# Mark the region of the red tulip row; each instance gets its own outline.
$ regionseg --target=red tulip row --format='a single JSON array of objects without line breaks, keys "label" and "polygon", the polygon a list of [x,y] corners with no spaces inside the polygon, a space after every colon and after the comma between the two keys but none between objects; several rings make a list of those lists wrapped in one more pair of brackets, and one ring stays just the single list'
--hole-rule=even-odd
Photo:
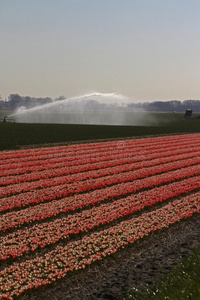
[{"label": "red tulip row", "polygon": [[[35,157],[36,160],[39,160],[41,155],[43,159],[47,159],[48,156],[52,158],[62,155],[65,156],[67,152],[68,155],[72,154],[73,156],[75,152],[80,150],[89,151],[97,151],[100,149],[108,148],[113,149],[122,141],[113,141],[109,142],[103,142],[99,143],[83,144],[64,146],[55,147],[47,148],[41,148],[21,150],[10,151],[6,152],[2,152],[1,155],[3,161],[8,160],[12,162],[23,160],[29,160]],[[149,145],[169,144],[176,142],[183,141],[183,143],[192,138],[194,142],[198,141],[200,137],[198,134],[188,134],[190,135],[169,136],[165,137],[153,138],[135,139],[131,140],[126,140],[126,145],[133,147],[143,146],[145,147]]]},{"label": "red tulip row", "polygon": [[93,261],[101,260],[105,257],[110,255],[139,239],[147,235],[151,232],[168,226],[184,218],[188,218],[195,213],[200,213],[200,206],[199,201],[200,197],[200,193],[185,197],[168,204],[161,208],[151,212],[142,214],[141,216],[122,222],[108,229],[85,236],[80,240],[68,243],[65,247],[58,246],[53,250],[42,256],[38,256],[20,263],[15,263],[4,269],[0,272],[0,287],[1,299],[17,296],[28,290],[49,284],[60,278],[65,277],[68,272],[80,269],[84,269],[86,265],[90,265]]},{"label": "red tulip row", "polygon": [[[200,156],[200,151],[196,148],[186,153],[181,152],[180,154],[175,155],[173,151],[167,152],[163,152],[159,156],[157,153],[157,158],[152,159],[152,155],[146,155],[142,162],[135,162],[139,158],[130,157],[127,159],[111,160],[107,162],[101,163],[95,163],[91,164],[86,168],[82,166],[73,167],[69,168],[68,166],[37,172],[33,172],[29,174],[25,174],[16,176],[8,176],[0,178],[0,186],[14,184],[22,183],[31,181],[35,181],[39,180],[64,176],[70,176],[71,182],[82,180],[80,181],[90,178],[95,178],[103,176],[114,173],[122,172],[130,170],[134,170],[159,164],[163,164],[169,162],[179,160],[184,160],[193,157]],[[94,170],[87,171],[91,166]],[[98,171],[98,166],[101,164],[101,167]],[[82,173],[81,177],[78,173]],[[66,177],[67,181],[68,177]],[[156,154],[153,155],[156,156]]]},{"label": "red tulip row", "polygon": [[[117,142],[115,142],[115,145],[109,145],[109,142],[105,143],[105,141],[101,146],[101,147],[96,148],[90,147],[93,145],[88,143],[87,148],[86,148],[81,145],[75,146],[77,147],[73,149],[72,150],[70,146],[66,146],[63,150],[58,148],[52,153],[51,148],[50,151],[46,153],[44,147],[44,151],[40,150],[41,151],[40,155],[39,155],[32,153],[32,155],[31,156],[27,155],[21,157],[11,158],[13,159],[9,158],[10,168],[12,163],[12,165],[18,164],[26,162],[27,163],[40,162],[57,159],[66,158],[71,161],[76,159],[77,155],[83,157],[83,159],[87,159],[87,158],[92,156],[93,157],[100,156],[100,152],[102,155],[107,152],[114,152],[117,148]],[[135,146],[135,140],[133,140],[132,144],[128,144],[127,142],[126,147],[130,149],[134,148],[134,151],[136,147],[136,150],[144,148],[144,145],[140,146],[139,145]],[[7,166],[7,159],[3,159],[1,162],[2,168],[6,164]],[[154,149],[155,145],[150,145],[149,147],[153,149]]]},{"label": "red tulip row", "polygon": [[[4,211],[8,209],[13,209],[14,207],[18,207],[28,205],[35,203],[43,202],[46,200],[60,199],[59,198],[92,190],[103,188],[107,186],[119,183],[126,182],[130,182],[134,180],[173,170],[187,167],[192,165],[196,165],[197,174],[199,167],[200,157],[177,161],[164,164],[161,164],[146,168],[139,169],[137,170],[120,173],[120,168],[117,168],[118,174],[104,176],[104,177],[88,179],[87,180],[70,183],[71,178],[67,181],[67,177],[60,177],[52,179],[44,180],[28,183],[24,183],[11,186],[1,187],[0,190],[1,197],[6,197],[1,199],[0,204],[0,211]],[[25,193],[8,198],[9,195],[22,192]],[[126,165],[124,169],[130,170],[131,169],[130,165]],[[81,180],[83,175],[80,172],[79,176],[79,180]],[[26,191],[32,191],[34,192],[25,194]],[[101,176],[103,176],[103,172],[101,172]],[[37,188],[41,188],[37,190],[33,190]],[[109,168],[107,172],[109,175]],[[98,171],[97,174],[98,175],[100,171]]]},{"label": "red tulip row", "polygon": [[51,159],[35,161],[19,163],[14,165],[15,164],[8,163],[1,167],[0,168],[2,177],[5,176],[16,175],[34,172],[49,170],[53,170],[61,167],[69,167],[69,172],[73,172],[73,169],[77,169],[86,170],[101,168],[101,165],[107,162],[108,166],[116,165],[118,164],[117,160],[120,161],[129,162],[130,159],[136,161],[140,161],[146,159],[146,156],[149,156],[149,159],[161,157],[165,154],[172,155],[182,154],[190,152],[198,151],[200,145],[194,144],[189,147],[183,148],[182,144],[174,146],[170,145],[169,147],[158,147],[152,150],[150,149],[143,149],[137,152],[135,150],[130,152],[130,149],[124,149],[122,150],[118,149],[112,152],[99,152],[99,156],[93,157],[85,158],[77,156],[75,161],[73,160],[69,160],[68,157],[63,157],[55,159]]},{"label": "red tulip row", "polygon": [[[72,167],[70,166],[76,167],[82,165],[88,165],[100,162],[109,161],[112,159],[118,159],[126,157],[133,157],[136,153],[127,149],[122,151],[118,149],[114,151],[99,152],[93,156],[89,155],[85,156],[79,155],[74,155],[73,159],[68,157],[64,157],[53,159],[40,160],[36,161],[31,161],[15,164],[6,164],[1,167],[3,177],[4,176],[27,173],[34,170],[36,171],[52,169],[59,167],[67,166]],[[144,150],[140,151],[140,156],[155,152],[155,149],[151,150]],[[175,146],[169,148],[173,150],[178,148]],[[167,151],[167,148],[162,151]],[[180,145],[180,149],[182,148]],[[195,148],[191,148],[191,150]],[[159,151],[161,150],[156,150]]]},{"label": "red tulip row", "polygon": [[[200,165],[196,165],[157,175],[129,182],[121,183],[101,189],[92,191],[87,193],[64,198],[57,200],[51,201],[51,203],[44,203],[18,211],[9,212],[1,216],[0,223],[0,231],[5,231],[9,229],[18,227],[23,224],[46,219],[61,213],[65,213],[100,203],[106,200],[112,201],[112,199],[116,199],[122,196],[140,191],[147,188],[151,188],[178,180],[198,175],[200,174]],[[27,204],[28,200],[33,201],[34,194],[30,192],[24,200],[22,199],[23,195],[17,195],[18,199],[13,197],[5,198],[4,205],[2,209],[7,210],[13,206],[19,207]],[[43,198],[35,198],[34,202],[42,202]],[[48,199],[54,198],[54,193],[47,195]],[[7,201],[12,199],[13,203]],[[192,180],[196,181],[195,176]],[[191,178],[187,179],[190,183]],[[181,186],[181,182],[177,183]]]},{"label": "red tulip row", "polygon": [[4,237],[0,238],[0,260],[4,260],[10,258],[11,255],[13,258],[18,257],[25,253],[36,250],[39,247],[44,247],[50,244],[53,244],[64,238],[83,232],[87,232],[89,230],[101,225],[107,224],[122,217],[129,215],[141,210],[146,207],[155,205],[155,204],[180,195],[200,188],[200,176],[198,176],[160,187],[134,195],[129,196],[110,203],[104,204],[100,206],[71,215],[53,221],[35,225],[26,229],[16,231]]},{"label": "red tulip row", "polygon": [[[79,150],[78,152],[74,152],[72,156],[67,155],[63,156],[60,156],[55,159],[51,158],[48,158],[48,155],[45,155],[43,159],[39,160],[31,160],[25,161],[24,158],[20,164],[17,159],[17,163],[10,161],[5,160],[3,166],[0,166],[0,170],[2,171],[2,176],[12,175],[34,171],[33,170],[35,167],[35,171],[50,169],[54,169],[60,166],[77,166],[88,163],[93,163],[101,161],[107,161],[111,159],[116,159],[122,157],[130,157],[138,155],[143,155],[156,152],[167,151],[171,151],[181,149],[183,150],[183,144],[185,143],[187,146],[187,142],[180,142],[177,145],[177,141],[175,141],[167,145],[159,145],[147,147],[136,147],[130,148],[126,145],[125,149],[119,149],[115,146],[114,150],[108,150],[108,146],[106,149],[108,151],[101,151],[95,152],[93,155],[89,154],[82,155],[84,154]],[[195,145],[194,140],[191,148],[190,146],[192,152],[194,147],[198,147],[198,140]]]},{"label": "red tulip row", "polygon": [[[48,158],[47,154],[43,160],[25,161],[23,160],[21,164],[20,163],[14,164],[11,162],[4,165],[0,167],[2,171],[2,176],[6,176],[10,174],[16,175],[17,174],[31,172],[33,171],[33,168],[35,168],[35,171],[45,170],[49,170],[49,167],[53,172],[53,169],[57,169],[57,168],[65,166],[69,166],[74,167],[86,164],[97,163],[101,161],[109,161],[115,159],[124,158],[135,157],[148,154],[155,152],[167,151],[171,151],[175,150],[176,151],[179,149],[183,151],[185,150],[181,142],[178,145],[174,143],[174,147],[170,144],[167,149],[164,145],[159,146],[155,145],[152,150],[151,147],[147,148],[140,148],[138,151],[135,147],[131,149],[127,147],[127,145],[125,149],[119,149],[111,151],[109,150],[105,152],[96,152],[92,155],[80,155],[80,152],[76,153],[71,157],[67,156],[64,157],[62,156],[56,159],[46,159]],[[194,147],[198,147],[198,143],[190,148],[190,152],[191,151],[195,150]],[[188,147],[186,147],[188,152],[189,151]]]},{"label": "red tulip row", "polygon": [[[157,210],[155,205],[159,202],[192,192],[200,187],[200,175],[199,154],[200,134],[180,136],[121,141],[122,147],[116,142],[88,144],[29,150],[21,151],[1,152],[0,170],[1,178],[0,184],[5,186],[0,188],[0,209],[3,213],[0,219],[0,230],[6,233],[0,240],[0,259],[5,260],[30,253],[38,248],[53,245],[54,250],[45,255],[41,255],[17,264],[13,262],[10,266],[0,271],[0,299],[17,296],[27,290],[51,283],[57,279],[63,277],[70,271],[84,268],[87,264],[111,254],[140,238],[152,231],[165,227],[184,218],[188,218],[194,213],[200,213],[200,192],[168,204]],[[150,213],[145,213],[128,221],[124,221],[98,233],[88,233],[79,240],[67,243],[63,248],[54,244],[75,234],[80,239],[79,233],[87,231],[119,219],[141,210],[148,206],[153,206],[154,210]],[[87,207],[89,208],[61,218],[60,213],[65,213]],[[45,221],[22,229],[17,228],[37,220]],[[16,228],[11,234],[5,231],[11,228]],[[53,216],[58,216],[55,220],[45,220]],[[16,208],[22,209],[17,211],[5,212]],[[188,143],[192,138],[193,143],[188,148]],[[153,188],[152,190],[142,191],[147,188]],[[13,174],[10,168],[16,168]],[[10,173],[18,176],[8,176]],[[97,202],[102,205],[96,207]],[[22,206],[29,206],[23,210]],[[31,171],[33,174],[24,174]],[[45,201],[52,201],[47,203],[41,203]],[[34,167],[37,172],[32,172]]]}]

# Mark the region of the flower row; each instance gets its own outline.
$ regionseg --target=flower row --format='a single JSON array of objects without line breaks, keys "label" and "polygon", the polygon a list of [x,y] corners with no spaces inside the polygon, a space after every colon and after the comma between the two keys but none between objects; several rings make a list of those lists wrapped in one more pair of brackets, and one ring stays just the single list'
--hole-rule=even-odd
[{"label": "flower row", "polygon": [[42,256],[38,256],[20,263],[16,263],[4,269],[0,272],[0,287],[1,297],[7,298],[19,295],[26,291],[40,286],[49,284],[58,279],[65,277],[68,272],[80,269],[84,269],[86,265],[90,265],[93,261],[101,260],[105,257],[110,255],[130,244],[152,232],[168,226],[183,219],[191,216],[195,213],[200,213],[200,207],[199,202],[200,192],[193,195],[185,197],[168,204],[161,208],[149,213],[145,213],[139,217],[124,221],[108,229],[85,236],[80,240],[69,243],[65,247],[58,246],[53,250]]},{"label": "flower row", "polygon": [[[12,160],[7,161],[1,160],[1,164],[4,162],[4,165],[0,165],[0,169],[3,171],[11,172],[15,169],[17,174],[21,168],[33,167],[38,168],[36,167],[42,168],[42,167],[46,168],[46,165],[51,164],[51,166],[58,163],[62,163],[65,165],[77,165],[82,164],[86,162],[89,163],[97,161],[98,163],[99,159],[104,160],[108,160],[122,156],[134,156],[156,152],[183,149],[183,144],[188,146],[186,141],[180,143],[175,142],[165,145],[159,145],[159,143],[155,145],[151,146],[146,145],[142,147],[135,146],[131,147],[125,144],[121,149],[116,146],[113,150],[108,147],[104,150],[96,151],[91,154],[86,153],[82,150],[79,150],[69,155],[66,151],[64,156],[60,154],[57,158],[52,158],[47,155],[43,155],[43,158],[39,159],[37,157],[32,156],[30,161],[28,157],[21,160],[20,163],[19,158],[15,164]],[[193,147],[198,147],[198,142],[193,141],[193,145],[189,147],[192,150]]]},{"label": "flower row", "polygon": [[[72,186],[73,192],[71,193],[77,193],[85,191],[84,186],[88,186],[86,190],[90,190],[90,186],[94,183],[97,189],[108,185],[117,183],[121,180],[130,181],[135,179],[144,177],[152,175],[159,173],[166,172],[175,169],[197,164],[200,162],[200,157],[195,157],[187,159],[174,161],[167,163],[162,162],[168,158],[154,159],[156,160],[148,161],[149,167],[143,167],[144,163],[142,161],[136,165],[136,170],[133,170],[135,163],[103,169],[70,175],[44,179],[39,180],[30,182],[26,182],[0,187],[0,197],[11,196],[9,195],[45,188],[49,187],[49,188],[64,184],[66,192],[68,195],[72,192],[69,191]],[[131,176],[133,176],[132,179],[127,179]]]},{"label": "flower row", "polygon": [[[70,152],[74,153],[75,151],[84,150],[87,152],[89,150],[96,150],[110,147],[117,148],[115,147],[124,140],[120,141],[102,142],[97,143],[83,144],[63,146],[47,148],[38,148],[34,149],[18,150],[5,152],[1,152],[2,160],[10,160],[14,163],[15,160],[26,159],[30,159],[30,157],[37,156],[37,161],[41,156],[49,156],[54,157],[58,156],[62,153],[66,154],[66,152],[70,154]],[[126,145],[135,146],[133,147],[140,146],[147,146],[155,144],[165,144],[163,143],[170,144],[176,142],[189,140],[192,138],[195,143],[200,138],[198,134],[191,134],[189,135],[169,136],[165,137],[153,138],[136,139],[126,140]]]},{"label": "flower row", "polygon": [[[102,155],[107,152],[112,152],[116,150],[118,144],[115,141],[115,145],[110,146],[108,143],[103,143],[103,145],[102,146],[98,145],[98,148],[93,149],[88,144],[87,148],[82,148],[80,144],[76,149],[71,150],[69,145],[64,150],[60,150],[58,149],[51,154],[51,149],[49,152],[45,153],[46,152],[41,150],[41,151],[40,155],[32,153],[31,157],[27,154],[26,156],[22,155],[22,157],[10,158],[9,159],[9,163],[14,165],[16,162],[17,164],[21,163],[33,161],[46,161],[58,158],[63,158],[67,157],[70,160],[74,160],[77,155],[82,156],[84,160],[88,157],[93,156],[95,157],[97,152],[99,157],[100,156],[102,152]],[[134,148],[134,151],[136,148],[136,150],[144,148],[144,145],[140,146],[136,146],[129,143],[129,145],[127,142],[126,147],[130,149]],[[2,165],[7,164],[8,160],[8,159],[2,159],[1,164]],[[159,145],[151,145],[149,146],[153,149]]]},{"label": "flower row", "polygon": [[[24,206],[31,202],[40,203],[39,205],[29,207],[19,211],[9,212],[1,216],[0,225],[0,231],[5,231],[9,229],[18,227],[23,224],[46,219],[57,215],[61,213],[65,213],[100,203],[107,200],[117,199],[123,196],[137,192],[147,188],[151,188],[178,180],[183,180],[184,178],[188,178],[189,184],[191,179],[196,185],[196,180],[195,176],[200,174],[200,166],[192,166],[161,174],[129,182],[121,183],[101,189],[92,191],[86,193],[64,198],[46,203],[41,203],[44,199],[45,195],[49,200],[55,197],[53,190],[48,196],[47,193],[42,195],[42,189],[39,197],[34,199],[36,193],[27,193],[26,198],[22,198],[24,195],[13,196],[9,198],[5,198],[4,207],[5,210],[11,208],[13,204],[19,207]],[[189,186],[190,192],[193,188]],[[195,177],[192,179],[187,177],[189,177]],[[181,186],[181,182],[177,183]],[[13,201],[8,202],[8,199]]]},{"label": "flower row", "polygon": [[19,230],[0,238],[0,260],[4,260],[10,258],[11,255],[13,258],[18,257],[25,253],[36,250],[39,246],[42,248],[50,244],[53,244],[57,242],[61,239],[67,238],[71,235],[79,234],[81,232],[85,232],[101,225],[107,224],[113,221],[141,210],[146,207],[155,205],[155,204],[180,195],[200,188],[200,176],[190,178],[185,180],[156,188],[134,195],[129,196],[110,203],[103,204],[100,206],[71,215],[53,221],[35,225],[29,228]]},{"label": "flower row", "polygon": [[[50,200],[57,199],[71,195],[89,191],[106,187],[115,184],[125,182],[130,182],[137,179],[143,178],[177,169],[184,168],[189,166],[196,165],[196,171],[198,175],[200,157],[190,159],[177,161],[164,164],[160,164],[155,166],[140,169],[132,171],[128,171],[123,173],[118,172],[118,174],[110,175],[98,178],[94,178],[76,182],[71,183],[67,182],[66,177],[60,177],[52,179],[28,183],[19,184],[11,186],[1,187],[0,190],[1,195],[5,197],[1,199],[0,204],[0,211],[3,211],[17,207],[28,205],[45,201],[46,200]],[[20,194],[9,198],[6,196],[16,193],[21,193],[25,193],[22,195]],[[30,194],[26,194],[25,191],[32,191],[30,199]],[[79,174],[81,180],[82,174]],[[131,169],[129,165],[127,168]],[[13,203],[13,198],[15,200]]]},{"label": "flower row", "polygon": [[[106,162],[98,163],[94,163],[89,165],[83,166],[78,166],[69,168],[68,166],[37,172],[33,172],[29,174],[25,174],[16,176],[8,176],[0,178],[0,186],[35,181],[45,179],[58,177],[63,176],[70,176],[71,181],[68,181],[68,177],[66,177],[66,181],[71,182],[77,181],[81,179],[81,181],[90,178],[95,178],[112,174],[120,172],[124,172],[130,170],[134,170],[159,164],[162,164],[178,160],[184,160],[189,158],[196,157],[200,156],[200,151],[190,151],[186,153],[181,153],[176,155],[172,152],[164,152],[156,157],[158,158],[152,159],[152,155],[146,155],[142,161],[137,162],[138,158],[130,157],[127,159],[110,160]],[[87,171],[89,170],[91,165],[92,170]],[[98,168],[100,164],[101,164],[101,168]]]},{"label": "flower row", "polygon": [[100,164],[99,168],[101,168],[101,163],[114,163],[115,160],[126,160],[135,158],[135,161],[139,161],[145,159],[147,155],[150,159],[155,158],[162,157],[164,153],[170,155],[174,155],[197,151],[200,149],[198,144],[194,145],[184,148],[180,145],[166,147],[153,149],[143,149],[136,153],[135,148],[134,151],[130,151],[130,149],[118,149],[114,151],[105,153],[103,152],[99,153],[96,157],[83,158],[82,156],[78,156],[74,158],[76,160],[71,160],[67,157],[62,157],[55,159],[50,159],[24,162],[20,164],[16,164],[8,163],[0,167],[2,176],[17,175],[25,173],[36,172],[44,170],[54,169],[66,166],[70,168],[74,167],[75,168],[82,167],[89,168],[95,164]]}]

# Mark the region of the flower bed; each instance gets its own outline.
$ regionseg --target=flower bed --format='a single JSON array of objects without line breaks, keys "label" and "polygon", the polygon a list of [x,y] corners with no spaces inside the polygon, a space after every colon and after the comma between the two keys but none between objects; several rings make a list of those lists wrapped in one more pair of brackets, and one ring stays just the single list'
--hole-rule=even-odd
[{"label": "flower bed", "polygon": [[[183,219],[189,218],[194,214],[200,213],[200,191],[200,158],[200,134],[122,141],[79,145],[21,151],[2,152],[1,161],[2,172],[0,192],[0,208],[1,212],[0,229],[3,234],[0,240],[0,260],[5,263],[0,272],[0,299],[8,299],[41,286],[45,286],[66,276],[70,272],[74,272],[117,252],[152,232],[166,227]],[[9,172],[11,166],[5,163],[11,160],[17,167],[16,172]],[[195,140],[191,147],[185,147],[191,138]],[[27,167],[24,160],[28,162],[31,157],[31,163]],[[35,162],[36,172],[31,172],[32,168]],[[75,158],[79,150],[79,160]],[[42,247],[45,252],[38,252]]]}]

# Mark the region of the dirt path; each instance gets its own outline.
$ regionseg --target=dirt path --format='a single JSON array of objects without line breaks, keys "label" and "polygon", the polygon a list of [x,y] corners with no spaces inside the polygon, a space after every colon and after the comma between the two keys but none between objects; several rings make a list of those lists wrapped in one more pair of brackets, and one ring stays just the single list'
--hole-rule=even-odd
[{"label": "dirt path", "polygon": [[135,243],[130,247],[122,251],[113,257],[106,259],[99,264],[94,264],[87,269],[69,277],[53,286],[46,289],[41,289],[31,295],[23,296],[23,300],[42,300],[49,299],[76,300],[119,299],[127,294],[133,287],[140,288],[151,284],[162,277],[177,261],[186,255],[200,243],[200,214],[188,220],[180,222],[165,230],[158,232],[154,232],[144,239]]}]

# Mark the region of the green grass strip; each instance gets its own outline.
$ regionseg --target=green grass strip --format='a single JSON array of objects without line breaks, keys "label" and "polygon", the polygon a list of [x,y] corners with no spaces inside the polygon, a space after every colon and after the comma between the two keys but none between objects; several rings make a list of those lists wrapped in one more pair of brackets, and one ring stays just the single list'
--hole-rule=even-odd
[{"label": "green grass strip", "polygon": [[171,272],[165,275],[162,281],[158,281],[151,287],[144,290],[140,290],[133,287],[133,290],[127,298],[122,298],[128,300],[130,299],[135,300],[150,300],[148,299],[161,300],[167,299],[170,300],[183,300],[188,299],[195,300],[200,299],[200,245],[196,249],[191,252],[188,256],[184,258],[178,263],[174,266]]}]

